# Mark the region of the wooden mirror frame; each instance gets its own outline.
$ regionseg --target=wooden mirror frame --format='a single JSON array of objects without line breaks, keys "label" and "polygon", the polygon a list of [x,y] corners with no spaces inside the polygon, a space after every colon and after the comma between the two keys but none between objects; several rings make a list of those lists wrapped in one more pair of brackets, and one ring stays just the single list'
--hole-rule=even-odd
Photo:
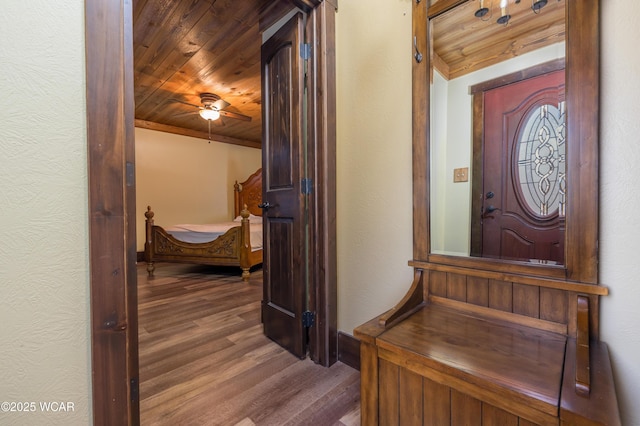
[{"label": "wooden mirror frame", "polygon": [[567,113],[567,196],[565,264],[557,266],[532,264],[520,262],[481,258],[471,258],[432,254],[430,248],[430,190],[429,165],[430,125],[429,121],[430,77],[429,39],[428,28],[430,19],[465,2],[467,0],[448,0],[428,1],[414,0],[413,5],[413,30],[416,54],[423,53],[421,61],[414,59],[412,68],[413,150],[413,259],[409,266],[420,269],[435,269],[440,265],[458,268],[468,268],[549,278],[560,281],[570,281],[587,284],[598,284],[598,196],[599,68],[599,0],[566,0],[566,91]]}]

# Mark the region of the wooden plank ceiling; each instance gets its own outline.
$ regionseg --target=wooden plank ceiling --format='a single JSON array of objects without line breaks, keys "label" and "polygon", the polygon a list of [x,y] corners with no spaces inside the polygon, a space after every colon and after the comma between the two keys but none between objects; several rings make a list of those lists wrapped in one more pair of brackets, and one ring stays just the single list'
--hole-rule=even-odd
[{"label": "wooden plank ceiling", "polygon": [[260,55],[262,32],[293,8],[291,0],[133,0],[134,85],[136,126],[202,138],[208,138],[208,123],[198,115],[201,92],[214,93],[230,104],[225,110],[252,117],[250,122],[224,117],[211,123],[213,140],[260,148],[262,126],[261,111],[261,79]]},{"label": "wooden plank ceiling", "polygon": [[532,10],[532,0],[521,0],[516,3],[512,0],[508,1],[508,13],[512,16],[507,25],[496,24],[496,20],[500,15],[499,0],[485,0],[484,4],[491,12],[481,19],[475,17],[475,12],[480,6],[480,1],[470,0],[465,3],[433,19],[432,35],[433,39],[433,63],[445,79],[452,79],[531,51],[565,40],[565,0],[550,0],[536,15]]}]

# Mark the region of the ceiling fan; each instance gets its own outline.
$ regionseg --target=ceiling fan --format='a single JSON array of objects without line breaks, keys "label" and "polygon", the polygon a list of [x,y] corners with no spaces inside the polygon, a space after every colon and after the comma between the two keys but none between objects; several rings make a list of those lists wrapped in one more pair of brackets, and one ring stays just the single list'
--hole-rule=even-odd
[{"label": "ceiling fan", "polygon": [[246,121],[252,121],[251,117],[238,113],[225,110],[231,104],[221,99],[218,95],[208,92],[200,93],[201,106],[189,103],[178,99],[173,100],[199,109],[185,114],[193,114],[197,113],[204,119],[208,121],[217,121],[221,116]]},{"label": "ceiling fan", "polygon": [[177,99],[172,100],[197,108],[199,110],[177,115],[186,115],[198,113],[201,117],[207,121],[209,137],[209,143],[211,143],[211,123],[213,122],[218,125],[224,125],[220,119],[222,116],[249,122],[253,118],[242,114],[224,110],[231,104],[221,99],[218,95],[208,92],[200,93],[201,106],[196,105]]}]

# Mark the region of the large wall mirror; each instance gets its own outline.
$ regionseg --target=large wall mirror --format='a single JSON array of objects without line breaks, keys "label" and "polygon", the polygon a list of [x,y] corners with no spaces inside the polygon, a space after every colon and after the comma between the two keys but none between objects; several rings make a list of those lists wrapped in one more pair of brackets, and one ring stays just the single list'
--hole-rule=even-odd
[{"label": "large wall mirror", "polygon": [[[427,86],[428,124],[425,135],[429,143],[428,150],[429,260],[450,263],[455,258],[521,265],[543,275],[571,278],[573,269],[596,259],[597,231],[582,236],[589,225],[597,225],[597,55],[584,71],[575,67],[589,62],[588,54],[580,47],[586,40],[598,37],[597,2],[580,2],[576,0],[437,0],[429,5],[426,18],[427,60]],[[587,189],[596,194],[591,198],[577,195]],[[596,279],[593,268],[589,273],[574,275]],[[595,28],[579,28],[596,22]],[[579,213],[585,207],[589,213]]]}]

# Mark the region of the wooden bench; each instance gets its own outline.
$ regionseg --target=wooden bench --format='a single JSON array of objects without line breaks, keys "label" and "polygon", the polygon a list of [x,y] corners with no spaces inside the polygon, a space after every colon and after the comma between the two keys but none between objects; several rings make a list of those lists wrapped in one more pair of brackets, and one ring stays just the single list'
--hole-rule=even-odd
[{"label": "wooden bench", "polygon": [[620,419],[608,352],[605,344],[588,338],[589,311],[588,297],[578,296],[571,298],[578,305],[568,310],[575,313],[577,338],[557,330],[571,330],[574,326],[553,328],[540,320],[517,319],[513,313],[496,314],[475,305],[430,295],[427,285],[426,299],[418,297],[426,291],[421,270],[408,296],[395,308],[357,328],[354,334],[361,340],[362,424],[401,425],[582,425],[620,425]]}]

